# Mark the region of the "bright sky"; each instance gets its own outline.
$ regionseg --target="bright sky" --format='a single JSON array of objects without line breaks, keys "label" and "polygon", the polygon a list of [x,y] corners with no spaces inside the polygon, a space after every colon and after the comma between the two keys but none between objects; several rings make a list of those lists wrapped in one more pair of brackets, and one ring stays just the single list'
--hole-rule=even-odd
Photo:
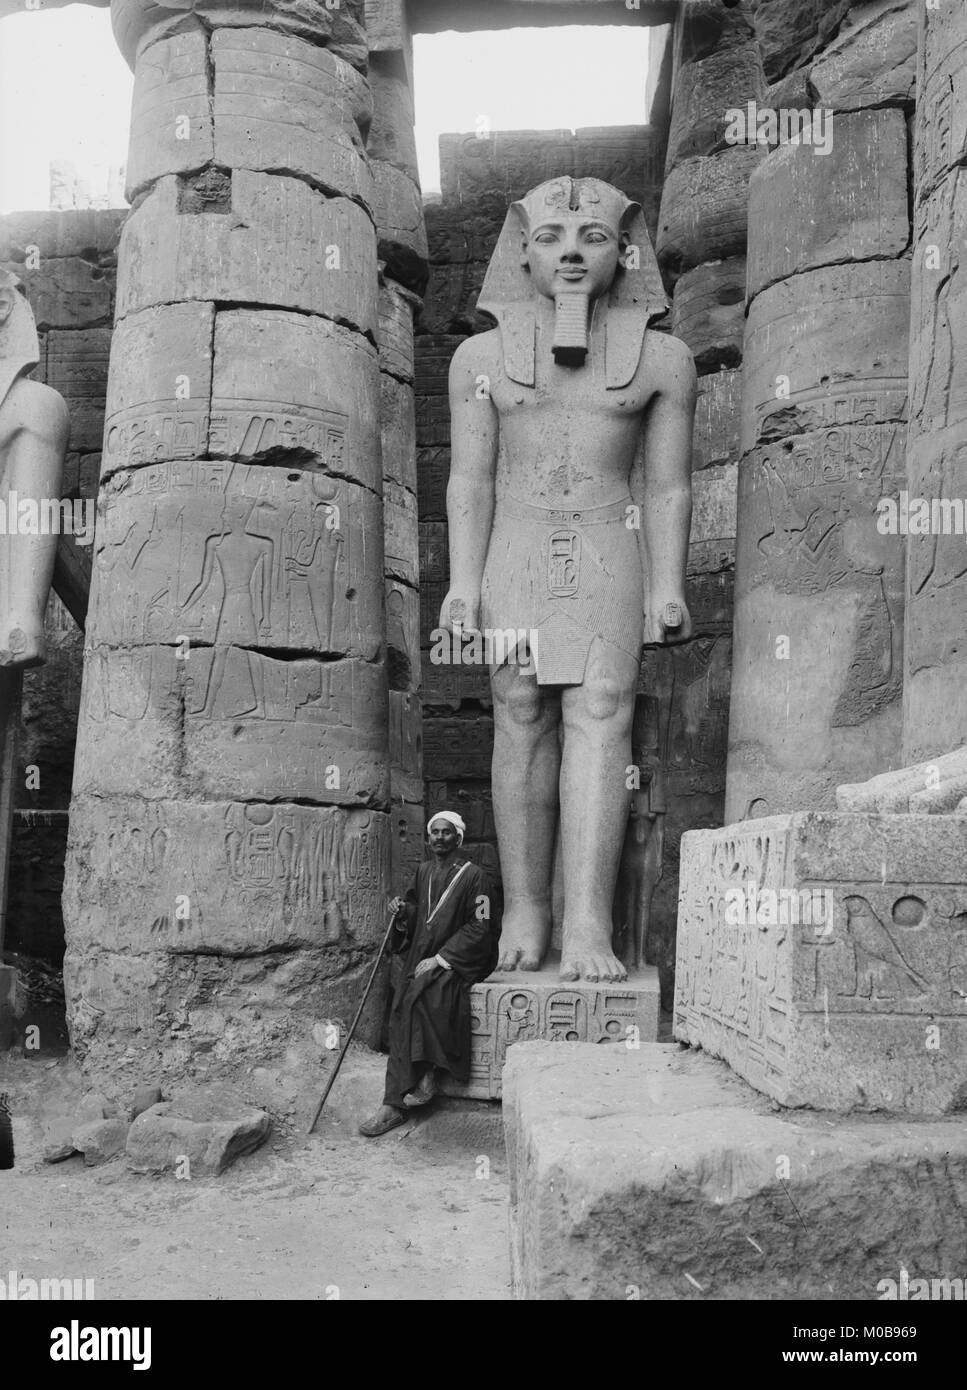
[{"label": "bright sky", "polygon": [[[416,36],[414,46],[418,152],[424,191],[439,190],[438,137],[442,132],[473,132],[483,116],[492,130],[571,128],[644,123],[648,30],[644,26],[535,29]],[[107,190],[110,170],[126,162],[132,77],[114,42],[108,11],[77,4],[58,10],[24,12],[0,20],[0,212],[49,207],[49,165],[52,160],[72,160],[95,196]]]}]

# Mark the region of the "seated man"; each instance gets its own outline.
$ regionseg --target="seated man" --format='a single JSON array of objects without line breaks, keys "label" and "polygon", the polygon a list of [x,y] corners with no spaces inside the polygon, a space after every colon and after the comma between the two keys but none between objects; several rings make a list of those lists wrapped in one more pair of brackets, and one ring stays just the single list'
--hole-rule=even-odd
[{"label": "seated man", "polygon": [[466,832],[464,822],[458,814],[445,810],[431,817],[427,828],[433,858],[419,867],[414,888],[405,899],[398,897],[389,904],[400,915],[396,951],[404,956],[400,982],[392,1006],[389,1023],[389,1055],[383,1104],[372,1117],[359,1126],[361,1135],[374,1138],[406,1122],[408,1106],[423,1104],[435,1093],[434,1069],[441,1067],[462,1083],[469,1079],[471,1028],[469,987],[489,975],[497,964],[499,917],[486,873],[457,853]]}]

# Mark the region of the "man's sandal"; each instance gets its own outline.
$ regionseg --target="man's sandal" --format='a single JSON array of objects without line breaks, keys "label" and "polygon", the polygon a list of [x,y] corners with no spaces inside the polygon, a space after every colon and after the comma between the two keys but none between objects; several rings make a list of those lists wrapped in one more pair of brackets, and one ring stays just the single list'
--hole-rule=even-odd
[{"label": "man's sandal", "polygon": [[408,1110],[422,1107],[429,1103],[436,1095],[438,1090],[436,1081],[435,1068],[429,1067],[415,1088],[403,1097],[403,1104]]},{"label": "man's sandal", "polygon": [[397,1111],[390,1117],[383,1120],[377,1120],[375,1116],[361,1123],[358,1128],[359,1134],[365,1137],[378,1137],[407,1122],[408,1117],[404,1112]]}]

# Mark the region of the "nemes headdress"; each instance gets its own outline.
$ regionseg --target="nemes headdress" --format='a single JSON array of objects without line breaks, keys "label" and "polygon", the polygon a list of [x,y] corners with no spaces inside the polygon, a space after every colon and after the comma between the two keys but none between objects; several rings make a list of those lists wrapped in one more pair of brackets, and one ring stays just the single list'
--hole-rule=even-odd
[{"label": "nemes headdress", "polygon": [[0,294],[13,295],[13,306],[11,312],[0,323],[0,404],[1,406],[15,380],[33,370],[40,362],[39,342],[32,310],[23,291],[23,284],[13,272],[0,270]]},{"label": "nemes headdress", "polygon": [[536,298],[528,269],[521,262],[521,234],[560,212],[584,212],[625,233],[633,253],[619,268],[607,299],[607,319],[605,352],[606,386],[613,390],[629,385],[637,369],[646,330],[650,322],[666,313],[669,307],[641,207],[616,188],[598,179],[565,176],[543,183],[510,207],[478,299],[477,309],[495,319],[502,334],[505,368],[511,379],[527,386],[535,383]]}]

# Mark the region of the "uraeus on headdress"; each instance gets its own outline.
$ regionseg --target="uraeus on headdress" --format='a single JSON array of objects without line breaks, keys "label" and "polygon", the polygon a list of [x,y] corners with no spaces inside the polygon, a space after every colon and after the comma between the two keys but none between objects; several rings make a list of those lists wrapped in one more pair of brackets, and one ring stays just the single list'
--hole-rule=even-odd
[{"label": "uraeus on headdress", "polygon": [[505,369],[512,380],[524,385],[534,385],[537,319],[534,289],[526,266],[521,263],[521,234],[557,212],[585,212],[624,232],[633,253],[618,270],[607,298],[605,363],[607,389],[626,387],[636,372],[648,323],[664,315],[669,307],[642,210],[619,190],[601,180],[563,176],[541,184],[509,209],[478,299],[477,309],[495,319],[501,331]]}]

